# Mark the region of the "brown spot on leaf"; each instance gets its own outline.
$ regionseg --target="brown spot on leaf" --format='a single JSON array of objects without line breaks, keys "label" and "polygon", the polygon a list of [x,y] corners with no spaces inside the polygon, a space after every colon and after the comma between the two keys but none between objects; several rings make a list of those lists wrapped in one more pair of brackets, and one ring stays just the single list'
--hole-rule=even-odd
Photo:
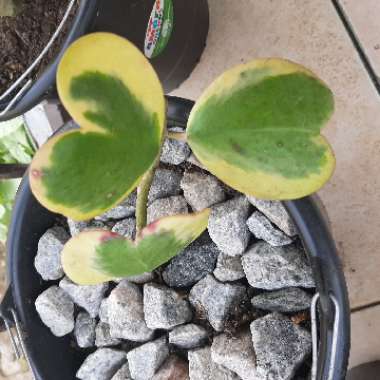
[{"label": "brown spot on leaf", "polygon": [[230,142],[232,149],[236,152],[241,155],[244,155],[245,154],[245,150],[244,149],[241,145],[236,142],[232,140],[230,140]]}]

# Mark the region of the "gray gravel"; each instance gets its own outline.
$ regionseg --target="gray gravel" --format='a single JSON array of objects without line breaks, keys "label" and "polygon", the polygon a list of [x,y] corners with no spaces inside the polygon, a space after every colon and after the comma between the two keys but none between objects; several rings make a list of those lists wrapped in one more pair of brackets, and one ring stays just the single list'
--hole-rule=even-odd
[{"label": "gray gravel", "polygon": [[295,372],[305,359],[311,352],[311,348],[312,344],[311,335],[308,331],[300,327],[287,318],[277,313],[273,313],[252,322],[250,326],[252,336],[252,340],[256,356],[257,371],[263,379],[290,380],[294,376]]},{"label": "gray gravel", "polygon": [[99,319],[100,321],[105,323],[109,323],[108,312],[108,298],[104,298],[102,301],[100,306],[98,316],[99,314]]},{"label": "gray gravel", "polygon": [[36,309],[42,321],[51,331],[55,336],[60,337],[65,336],[74,330],[74,305],[71,299],[64,290],[56,286],[52,286],[39,295],[35,302]]},{"label": "gray gravel", "polygon": [[87,312],[82,312],[78,314],[75,324],[74,333],[78,346],[82,348],[86,348],[93,347],[95,343],[95,337],[96,319],[92,318]]},{"label": "gray gravel", "polygon": [[159,199],[155,201],[150,205],[148,207],[147,214],[147,218],[149,224],[156,220],[164,217],[169,216],[180,214],[188,214],[188,206],[186,201],[183,196],[173,196],[171,197]]},{"label": "gray gravel", "polygon": [[247,225],[249,229],[254,235],[257,239],[261,239],[267,242],[273,246],[282,246],[287,245],[292,243],[293,239],[288,236],[280,230],[274,227],[264,214],[256,210],[247,221]]},{"label": "gray gravel", "polygon": [[120,340],[115,338],[111,337],[110,332],[110,327],[108,323],[101,322],[100,321],[96,327],[96,331],[94,332],[96,333],[95,344],[98,347],[107,347],[116,346],[120,344],[121,342]]},{"label": "gray gravel", "polygon": [[45,232],[40,239],[38,245],[37,254],[35,258],[34,264],[37,271],[45,281],[52,280],[56,280],[62,278],[64,274],[61,262],[61,253],[65,243],[69,240],[69,236],[64,228],[60,227],[53,227]]},{"label": "gray gravel", "polygon": [[164,198],[172,196],[177,195],[181,192],[180,185],[181,180],[183,174],[181,170],[175,169],[157,168],[154,177],[149,193],[148,202],[151,203],[157,199]]},{"label": "gray gravel", "polygon": [[206,167],[203,165],[202,164],[193,153],[187,158],[187,162],[188,162],[206,171],[208,171]]},{"label": "gray gravel", "polygon": [[165,329],[167,330],[184,323],[189,322],[192,318],[192,312],[188,301],[184,299],[175,291],[165,286],[152,283],[144,284],[144,315],[147,326],[151,329]]},{"label": "gray gravel", "polygon": [[162,149],[161,158],[160,157],[161,162],[168,164],[177,165],[181,164],[187,160],[191,153],[189,146],[186,142],[179,141],[172,139],[166,139],[163,145]]},{"label": "gray gravel", "polygon": [[281,202],[277,201],[260,200],[252,196],[247,196],[248,199],[252,205],[253,205],[266,216],[269,220],[280,228],[284,232],[289,236],[294,236],[298,233],[296,228],[291,218],[284,207]]},{"label": "gray gravel", "polygon": [[95,216],[95,220],[98,220],[106,222],[110,220],[118,220],[127,218],[135,214],[135,206],[131,204],[131,200],[127,198],[127,199],[122,202],[113,208],[107,211],[101,215],[96,217]]},{"label": "gray gravel", "polygon": [[181,253],[172,259],[162,273],[163,279],[168,286],[175,287],[188,287],[193,285],[200,280],[213,271],[215,267],[217,258],[220,252],[216,245],[212,242],[207,233],[204,233],[203,235],[191,244]]},{"label": "gray gravel", "polygon": [[219,181],[213,176],[199,172],[185,172],[181,184],[181,189],[183,190],[185,198],[194,211],[200,211],[211,206],[224,201],[226,197],[223,187]]},{"label": "gray gravel", "polygon": [[209,346],[203,348],[192,350],[188,352],[189,366],[189,370],[190,380],[239,380],[238,375],[226,368],[214,362],[211,358],[211,350]]},{"label": "gray gravel", "polygon": [[169,351],[165,336],[150,342],[146,343],[143,345],[130,351],[127,355],[130,370],[133,380],[147,380],[152,378],[155,373],[167,358],[169,355]]},{"label": "gray gravel", "polygon": [[133,380],[131,376],[128,363],[125,363],[116,373],[112,378],[111,380]]},{"label": "gray gravel", "polygon": [[189,380],[189,372],[188,363],[182,359],[175,355],[171,355],[163,364],[156,373],[151,380]]},{"label": "gray gravel", "polygon": [[194,286],[191,290],[189,300],[199,315],[204,315],[208,320],[213,328],[217,331],[223,331],[225,325],[228,320],[236,315],[240,310],[240,304],[248,299],[246,289],[243,285],[236,285],[221,283],[216,280],[212,275],[208,275]]},{"label": "gray gravel", "polygon": [[78,371],[76,375],[80,380],[110,380],[126,361],[126,354],[123,352],[118,350],[107,348],[101,348],[96,351],[88,356]]},{"label": "gray gravel", "polygon": [[154,331],[148,328],[144,319],[143,302],[143,296],[141,291],[138,286],[127,281],[122,281],[116,288],[112,290],[107,302],[108,306],[108,321],[110,325],[110,332],[112,337],[120,339],[125,339],[138,342],[144,342],[153,338]]},{"label": "gray gravel", "polygon": [[222,252],[231,256],[235,256],[243,254],[249,242],[250,237],[250,233],[246,224],[247,219],[249,215],[250,205],[246,198],[243,196],[239,196],[228,201],[213,207],[210,216],[208,226],[208,230],[211,238]]},{"label": "gray gravel", "polygon": [[131,217],[131,218],[124,219],[120,221],[119,221],[113,226],[112,231],[121,235],[128,239],[132,240],[135,238],[136,228],[136,219]]},{"label": "gray gravel", "polygon": [[69,278],[65,277],[60,281],[59,285],[71,298],[76,304],[84,308],[93,318],[98,316],[100,305],[103,299],[105,293],[108,289],[108,283],[96,285],[86,286],[81,286],[73,283]]},{"label": "gray gravel", "polygon": [[218,256],[216,268],[213,273],[217,280],[224,282],[235,281],[244,278],[245,274],[241,262],[241,256],[232,256],[221,254]]},{"label": "gray gravel", "polygon": [[169,343],[183,349],[192,349],[203,346],[208,340],[208,331],[203,327],[192,323],[186,325],[175,327],[169,334]]},{"label": "gray gravel", "polygon": [[256,357],[252,343],[252,337],[249,330],[246,330],[239,333],[235,336],[231,336],[227,334],[222,334],[214,338],[211,349],[212,360],[216,363],[222,365],[240,376],[242,380],[248,380],[255,379],[256,367]]},{"label": "gray gravel", "polygon": [[266,292],[258,295],[252,298],[251,302],[254,308],[259,308],[265,310],[290,313],[291,312],[297,312],[310,308],[312,296],[307,293],[303,290],[298,288],[286,288],[276,291],[270,292]]},{"label": "gray gravel", "polygon": [[75,236],[81,232],[86,230],[93,229],[104,229],[108,230],[109,229],[105,223],[99,220],[84,221],[78,222],[71,219],[67,219],[68,224],[71,236]]},{"label": "gray gravel", "polygon": [[273,247],[265,242],[258,242],[251,247],[242,257],[242,264],[249,284],[253,287],[269,290],[280,289],[288,287],[301,287],[310,288],[315,286],[311,268],[308,263],[303,250],[299,245],[295,244],[282,247]]},{"label": "gray gravel", "polygon": [[126,277],[125,280],[126,280],[133,283],[142,285],[143,284],[150,282],[153,280],[154,280],[155,275],[154,272],[146,272],[142,274],[134,276]]}]

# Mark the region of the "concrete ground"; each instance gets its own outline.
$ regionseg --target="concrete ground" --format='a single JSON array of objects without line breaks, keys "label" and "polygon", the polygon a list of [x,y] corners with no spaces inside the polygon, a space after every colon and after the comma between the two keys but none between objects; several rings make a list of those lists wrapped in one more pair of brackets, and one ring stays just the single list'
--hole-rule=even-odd
[{"label": "concrete ground", "polygon": [[[310,68],[329,84],[335,94],[336,102],[336,113],[324,132],[332,143],[337,156],[337,170],[332,180],[320,193],[330,215],[333,231],[341,256],[349,288],[352,312],[352,346],[350,367],[371,360],[380,360],[380,277],[378,273],[380,269],[380,179],[379,171],[380,159],[380,39],[380,0],[209,0],[211,16],[210,32],[206,49],[198,66],[190,77],[174,94],[194,99],[224,70],[234,65],[258,57],[281,56],[298,62]],[[8,377],[2,376],[0,368],[0,379],[19,380],[28,378],[25,373]],[[4,346],[3,340],[1,336],[0,347]],[[2,354],[2,358],[10,357]]]}]

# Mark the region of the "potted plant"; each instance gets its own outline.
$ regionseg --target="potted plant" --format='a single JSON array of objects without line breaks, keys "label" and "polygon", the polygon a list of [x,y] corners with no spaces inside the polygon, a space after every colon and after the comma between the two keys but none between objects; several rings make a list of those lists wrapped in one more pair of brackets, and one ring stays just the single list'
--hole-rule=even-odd
[{"label": "potted plant", "polygon": [[144,51],[158,72],[166,91],[170,91],[180,85],[190,74],[199,60],[204,48],[208,30],[208,7],[207,0],[197,0],[190,3],[176,0],[146,0],[137,2],[114,0],[103,1],[99,0],[89,1],[63,0],[36,1],[20,0],[1,0],[0,5],[0,43],[3,53],[0,63],[0,120],[8,120],[26,112],[45,97],[55,97],[54,87],[57,64],[68,45],[81,35],[93,31],[110,31],[129,38]]},{"label": "potted plant", "polygon": [[[215,232],[229,212],[244,219],[249,206],[242,196],[236,196],[236,191],[249,196],[260,207],[258,199],[283,200],[294,219],[311,257],[317,286],[320,293],[322,332],[318,377],[328,380],[332,370],[336,379],[344,379],[348,350],[348,300],[334,246],[325,224],[315,205],[308,200],[290,201],[314,193],[328,180],[334,169],[335,160],[330,146],[320,132],[333,111],[333,97],[327,86],[303,66],[281,59],[266,59],[253,61],[227,71],[210,86],[192,109],[185,133],[170,132],[168,137],[186,141],[201,165],[231,188],[233,207],[227,211],[218,205],[202,209],[201,205],[191,204],[197,212],[160,218],[152,217],[153,223],[147,224],[147,207],[150,190],[161,151],[166,149],[166,104],[160,82],[149,63],[131,43],[112,34],[96,33],[79,39],[67,50],[58,70],[57,85],[61,101],[81,129],[69,131],[54,137],[36,154],[29,171],[30,186],[36,198],[46,209],[38,206],[26,186],[21,193],[16,207],[10,245],[11,252],[20,252],[24,243],[17,238],[27,225],[28,212],[23,211],[28,205],[44,218],[48,209],[78,221],[85,220],[104,214],[126,198],[137,188],[136,215],[136,238],[132,240],[113,232],[95,229],[78,233],[65,244],[61,254],[64,272],[74,283],[65,278],[59,287],[91,286],[151,272],[177,255],[207,229],[222,253],[241,259],[249,285],[257,281],[248,274],[252,257],[271,256],[273,248],[261,243],[246,251],[250,239],[233,247],[227,242],[236,226],[227,223],[224,236]],[[250,310],[238,324],[250,322],[282,324],[294,331],[299,343],[308,347],[305,352],[297,354],[290,368],[273,368],[263,351],[247,342],[246,336],[237,338],[250,353],[242,362],[251,364],[250,373],[243,373],[229,361],[224,369],[210,365],[209,351],[191,352],[190,369],[207,367],[204,371],[221,371],[229,376],[265,376],[266,371],[274,371],[276,378],[290,379],[296,368],[311,348],[311,336],[282,317],[270,314],[269,320],[253,317]],[[239,302],[245,297],[242,285],[221,284],[210,275],[200,280],[209,283],[210,292],[205,296],[198,282],[190,291],[190,300],[197,313],[205,312],[207,320],[218,335],[226,331],[228,322],[219,316],[220,307],[215,308],[210,300],[223,290],[240,295]],[[127,313],[117,312],[124,301],[118,298],[125,294],[135,299],[140,319],[134,319],[142,330],[138,337],[128,335],[128,340],[144,342],[153,338],[155,329],[172,330],[173,324],[148,319],[146,309],[142,314],[139,288],[123,280],[111,293],[116,324],[134,315],[132,309]],[[144,305],[169,299],[188,314],[180,324],[191,321],[191,310],[178,294],[162,284],[144,284]],[[146,357],[146,368],[131,367],[132,378],[152,378],[152,365],[156,371],[166,358],[167,348],[163,338],[158,338],[149,348],[156,353],[154,357]],[[77,377],[85,379],[99,369],[105,378],[112,377],[125,360],[119,352],[102,350],[102,354],[112,356],[113,368],[104,370],[101,357],[91,356],[96,368],[87,363]],[[36,290],[27,289],[23,282],[34,282],[29,271],[19,271],[25,259],[11,262],[11,271],[19,273],[23,280],[18,279],[16,294],[24,294],[32,303],[38,294]],[[35,250],[36,242],[53,221],[51,215],[48,222],[41,223],[28,250]],[[62,292],[51,286],[35,304],[43,320],[46,297],[51,292]],[[305,273],[310,270],[303,266],[304,273],[295,273],[294,278],[305,287],[313,286]],[[143,345],[128,352],[129,363],[136,363],[135,359],[148,347]],[[21,310],[23,324],[27,318],[23,300],[16,295],[16,308]],[[32,364],[39,360],[35,342],[28,346]],[[337,346],[333,338],[334,326],[342,331],[342,338]],[[68,346],[50,337],[48,341],[57,350]],[[212,360],[228,360],[221,351],[213,352]],[[38,319],[34,318],[35,333],[44,331]],[[54,331],[56,321],[44,319],[45,323]],[[279,344],[279,359],[289,347]],[[70,367],[79,368],[72,356],[69,360]],[[63,291],[59,298],[70,304]],[[256,367],[253,350],[260,356]],[[40,367],[43,378],[50,370]],[[66,370],[66,376],[74,376],[71,368]],[[252,334],[257,333],[256,326],[251,324]],[[55,335],[62,336],[65,332],[55,330]],[[111,338],[123,338],[117,335],[111,332]],[[263,289],[273,289],[269,283]]]}]

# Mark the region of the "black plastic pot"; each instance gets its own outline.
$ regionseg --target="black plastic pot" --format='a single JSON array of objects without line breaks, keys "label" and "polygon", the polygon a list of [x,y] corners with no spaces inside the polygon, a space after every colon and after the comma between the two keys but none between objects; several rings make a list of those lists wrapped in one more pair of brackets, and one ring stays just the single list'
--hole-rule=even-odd
[{"label": "black plastic pot", "polygon": [[[28,179],[24,178],[19,190],[13,213],[8,242],[8,272],[11,285],[1,307],[2,314],[12,323],[12,316],[9,310],[14,309],[26,334],[25,344],[32,367],[38,380],[70,380],[75,378],[75,374],[86,354],[73,349],[69,337],[58,339],[43,325],[35,310],[34,301],[41,292],[51,284],[42,281],[33,265],[39,239],[44,232],[55,224],[59,216],[48,211],[37,202],[30,190]],[[350,310],[345,281],[335,246],[321,208],[313,196],[284,203],[298,228],[312,266],[317,288],[320,295],[319,304],[319,343],[317,380],[344,380],[348,362],[350,342]],[[168,124],[185,124],[193,102],[175,98],[169,98],[168,107]],[[334,332],[334,322],[337,316],[336,334]],[[336,345],[334,341],[334,334],[337,338]]]},{"label": "black plastic pot", "polygon": [[[60,53],[26,92],[9,112],[0,117],[0,121],[8,120],[26,112],[45,98],[56,97],[55,88],[55,78],[57,66],[64,52],[71,43],[81,35],[92,32],[101,31],[116,33],[129,39],[145,53],[147,45],[145,44],[148,25],[152,14],[153,7],[159,2],[163,4],[172,4],[173,20],[165,25],[173,25],[166,44],[162,45],[162,50],[158,55],[149,57],[167,93],[176,88],[190,75],[200,58],[205,46],[209,27],[209,10],[207,0],[81,0],[79,7],[70,31],[62,45]],[[0,113],[9,104],[10,97],[0,103]]]},{"label": "black plastic pot", "polygon": [[[209,28],[209,10],[207,0],[169,0],[164,0],[166,3],[170,1],[173,6],[173,27],[171,35],[166,46],[159,55],[151,58],[150,60],[162,82],[166,93],[168,93],[179,86],[191,73],[198,62],[205,47]],[[147,29],[153,7],[158,1],[163,2],[163,0],[149,0],[130,1],[122,0],[100,0],[99,11],[92,27],[92,31],[110,31],[127,38],[146,53],[146,41]]]}]

